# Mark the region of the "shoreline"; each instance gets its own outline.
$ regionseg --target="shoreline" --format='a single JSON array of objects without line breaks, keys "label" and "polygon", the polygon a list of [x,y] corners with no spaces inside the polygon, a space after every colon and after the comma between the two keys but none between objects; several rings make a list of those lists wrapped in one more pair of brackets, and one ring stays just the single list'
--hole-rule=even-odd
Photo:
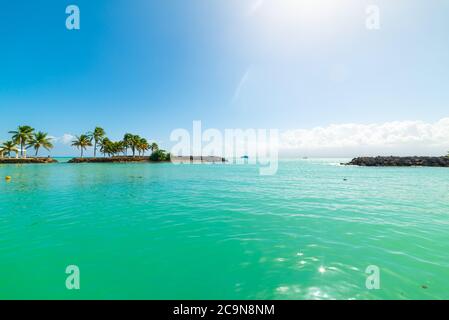
[{"label": "shoreline", "polygon": [[348,163],[342,163],[342,165],[350,165],[364,167],[362,166],[369,167],[449,167],[449,156],[434,157],[424,156],[411,156],[407,157],[391,156],[387,157],[383,156],[378,156],[376,157],[358,157],[353,159]]},{"label": "shoreline", "polygon": [[112,157],[80,158],[73,158],[66,163],[70,163],[74,164],[85,163],[127,163],[134,162],[132,163],[143,162],[151,162],[150,157],[144,157],[140,156],[132,157],[124,156],[122,157]]},{"label": "shoreline", "polygon": [[170,162],[183,163],[219,163],[228,162],[225,158],[209,156],[201,157],[200,156],[172,157],[168,160],[152,160],[150,156],[118,156],[114,157],[107,157],[103,158],[99,157],[95,158],[73,158],[67,162],[76,164],[83,163],[143,163],[147,162],[154,163],[166,163]]},{"label": "shoreline", "polygon": [[[0,158],[0,164],[41,164],[64,163],[76,164],[89,163],[178,163],[225,163],[229,161],[225,158],[212,156],[182,156],[172,157],[168,160],[152,160],[150,156],[116,156],[114,157],[88,157],[84,158],[76,157],[58,157],[71,160],[60,162],[54,158],[48,157],[37,158],[33,157],[27,158]],[[357,157],[346,163],[341,163],[341,165],[348,166],[371,167],[444,167],[449,168],[449,156],[432,157],[430,156],[378,156],[374,157]]]},{"label": "shoreline", "polygon": [[152,160],[150,156],[119,156],[115,157],[88,157],[84,158],[74,157],[63,157],[69,160],[66,162],[60,162],[54,158],[0,158],[0,164],[40,164],[63,163],[77,164],[90,163],[145,163],[195,163],[225,163],[229,161],[225,158],[212,156],[188,156],[172,157],[168,160]]}]

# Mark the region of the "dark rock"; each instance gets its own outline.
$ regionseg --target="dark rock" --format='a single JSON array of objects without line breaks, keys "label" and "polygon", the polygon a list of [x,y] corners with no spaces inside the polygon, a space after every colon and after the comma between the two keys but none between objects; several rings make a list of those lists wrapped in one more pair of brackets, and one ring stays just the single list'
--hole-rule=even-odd
[{"label": "dark rock", "polygon": [[345,165],[365,166],[372,167],[374,166],[383,167],[391,166],[396,167],[410,167],[414,166],[427,167],[449,167],[449,157],[416,157],[418,156],[410,157],[396,157],[392,156],[388,157],[377,157],[361,157],[355,158],[350,162]]},{"label": "dark rock", "polygon": [[0,164],[42,164],[57,163],[58,161],[48,157],[44,157],[46,158],[0,158]]},{"label": "dark rock", "polygon": [[144,157],[138,156],[134,157],[130,156],[119,156],[117,157],[108,157],[86,158],[74,158],[69,161],[69,163],[119,163],[138,162],[148,162],[150,161],[150,157]]}]

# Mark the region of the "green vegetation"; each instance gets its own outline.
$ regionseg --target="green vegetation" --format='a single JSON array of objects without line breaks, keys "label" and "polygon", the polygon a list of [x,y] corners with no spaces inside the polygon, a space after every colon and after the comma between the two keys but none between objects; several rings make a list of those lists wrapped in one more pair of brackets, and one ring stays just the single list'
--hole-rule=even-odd
[{"label": "green vegetation", "polygon": [[19,126],[16,130],[8,132],[13,135],[12,136],[10,141],[4,142],[0,149],[0,157],[4,155],[11,157],[12,152],[16,153],[16,156],[20,155],[22,159],[26,158],[26,149],[31,148],[35,148],[35,157],[37,157],[39,152],[40,148],[44,148],[49,151],[53,148],[52,139],[47,133],[41,131],[35,132],[35,129],[27,125],[23,126]]},{"label": "green vegetation", "polygon": [[[150,159],[154,161],[166,161],[170,159],[170,155],[163,150],[159,150],[159,145],[155,142],[148,142],[148,140],[135,134],[126,133],[121,141],[113,141],[107,137],[104,129],[100,127],[96,127],[93,131],[75,137],[71,144],[74,147],[80,150],[80,157],[83,158],[85,152],[89,147],[93,147],[94,151],[94,158],[97,158],[97,150],[105,157],[112,157],[127,156],[130,149],[132,153],[132,157],[140,157],[145,156],[147,151],[151,151]],[[6,156],[11,157],[11,153],[15,153],[17,157],[26,158],[26,149],[33,148],[35,152],[36,159],[40,150],[43,148],[49,151],[54,147],[51,137],[46,132],[40,131],[35,132],[35,129],[27,125],[19,126],[16,130],[8,132],[12,134],[11,141],[7,141],[0,145],[0,157]]]},{"label": "green vegetation", "polygon": [[166,161],[170,156],[163,150],[160,151],[157,143],[155,142],[149,143],[148,140],[132,133],[126,133],[121,141],[113,141],[107,137],[104,129],[100,127],[96,127],[94,131],[77,137],[72,143],[72,146],[74,146],[81,150],[81,159],[84,153],[83,151],[92,146],[94,147],[94,158],[97,158],[97,150],[99,150],[103,157],[111,157],[128,156],[128,151],[131,149],[132,157],[145,156],[146,152],[150,150],[152,153],[150,157],[153,161]]},{"label": "green vegetation", "polygon": [[159,148],[157,143],[152,143],[150,147],[151,151],[154,152],[159,150]]},{"label": "green vegetation", "polygon": [[39,149],[42,147],[49,151],[49,150],[53,148],[53,145],[51,141],[51,138],[48,137],[48,134],[41,131],[39,131],[32,136],[28,143],[28,148],[32,147],[33,148],[35,149],[35,157],[39,156],[38,155]]},{"label": "green vegetation", "polygon": [[140,136],[136,135],[133,135],[131,138],[129,147],[130,147],[132,151],[133,157],[135,157],[135,153],[138,145],[139,144],[141,139]]},{"label": "green vegetation", "polygon": [[150,149],[150,145],[145,138],[140,138],[140,139],[137,144],[136,148],[139,154],[139,156],[145,156],[145,152],[149,150]]},{"label": "green vegetation", "polygon": [[124,136],[123,140],[125,149],[125,155],[127,155],[128,149],[129,149],[131,145],[131,141],[133,137],[133,135],[129,133],[126,133]]},{"label": "green vegetation", "polygon": [[76,139],[72,141],[72,146],[74,146],[81,150],[81,158],[83,158],[83,150],[88,149],[86,148],[92,146],[92,138],[90,137],[86,134],[82,134],[82,135],[76,137]]},{"label": "green vegetation", "polygon": [[170,153],[168,153],[164,150],[155,150],[150,157],[150,160],[158,162],[161,161],[170,161]]},{"label": "green vegetation", "polygon": [[24,155],[24,153],[25,145],[31,140],[33,136],[34,128],[33,128],[29,126],[19,126],[17,130],[15,131],[10,131],[9,133],[13,135],[11,140],[15,143],[20,145],[20,152],[22,159]]},{"label": "green vegetation", "polygon": [[109,157],[114,156],[118,156],[120,152],[121,153],[124,153],[125,149],[125,143],[122,141],[114,142],[107,138],[103,138],[100,143],[101,146],[100,150],[102,154],[103,153],[104,156],[108,155]]},{"label": "green vegetation", "polygon": [[88,134],[89,137],[94,140],[94,157],[96,157],[97,146],[101,140],[105,138],[106,134],[104,129],[100,127],[96,127],[93,132]]},{"label": "green vegetation", "polygon": [[0,148],[0,153],[7,155],[9,157],[11,156],[11,152],[19,153],[18,152],[17,144],[12,141],[8,141],[4,143],[3,144]]}]

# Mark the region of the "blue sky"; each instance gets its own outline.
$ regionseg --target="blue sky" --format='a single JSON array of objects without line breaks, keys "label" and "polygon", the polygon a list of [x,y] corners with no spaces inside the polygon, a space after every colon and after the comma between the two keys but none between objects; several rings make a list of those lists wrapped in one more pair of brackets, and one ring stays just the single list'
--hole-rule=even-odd
[{"label": "blue sky", "polygon": [[[372,123],[383,124],[395,121],[418,121],[436,131],[442,126],[440,120],[449,116],[449,40],[449,2],[442,0],[399,0],[395,1],[365,0],[162,0],[110,0],[2,1],[0,13],[0,109],[3,120],[0,129],[0,141],[8,138],[7,132],[20,124],[29,124],[56,137],[86,132],[98,125],[104,127],[111,138],[117,139],[130,130],[169,147],[169,133],[176,128],[191,128],[193,120],[200,120],[208,128],[273,128],[291,132],[341,124],[366,125]],[[70,31],[65,28],[65,7],[70,4],[77,4],[81,11],[81,30]],[[380,8],[381,30],[369,31],[365,26],[367,4],[375,4]],[[77,154],[67,146],[58,142],[53,154]]]}]

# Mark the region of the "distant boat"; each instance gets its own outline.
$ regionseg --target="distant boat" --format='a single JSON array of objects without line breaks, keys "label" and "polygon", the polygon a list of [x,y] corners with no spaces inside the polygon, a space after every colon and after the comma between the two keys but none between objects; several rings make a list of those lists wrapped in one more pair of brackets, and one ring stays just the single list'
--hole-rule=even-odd
[{"label": "distant boat", "polygon": [[245,155],[246,156],[242,156],[241,159],[247,159],[245,160],[249,159],[249,156]]}]

